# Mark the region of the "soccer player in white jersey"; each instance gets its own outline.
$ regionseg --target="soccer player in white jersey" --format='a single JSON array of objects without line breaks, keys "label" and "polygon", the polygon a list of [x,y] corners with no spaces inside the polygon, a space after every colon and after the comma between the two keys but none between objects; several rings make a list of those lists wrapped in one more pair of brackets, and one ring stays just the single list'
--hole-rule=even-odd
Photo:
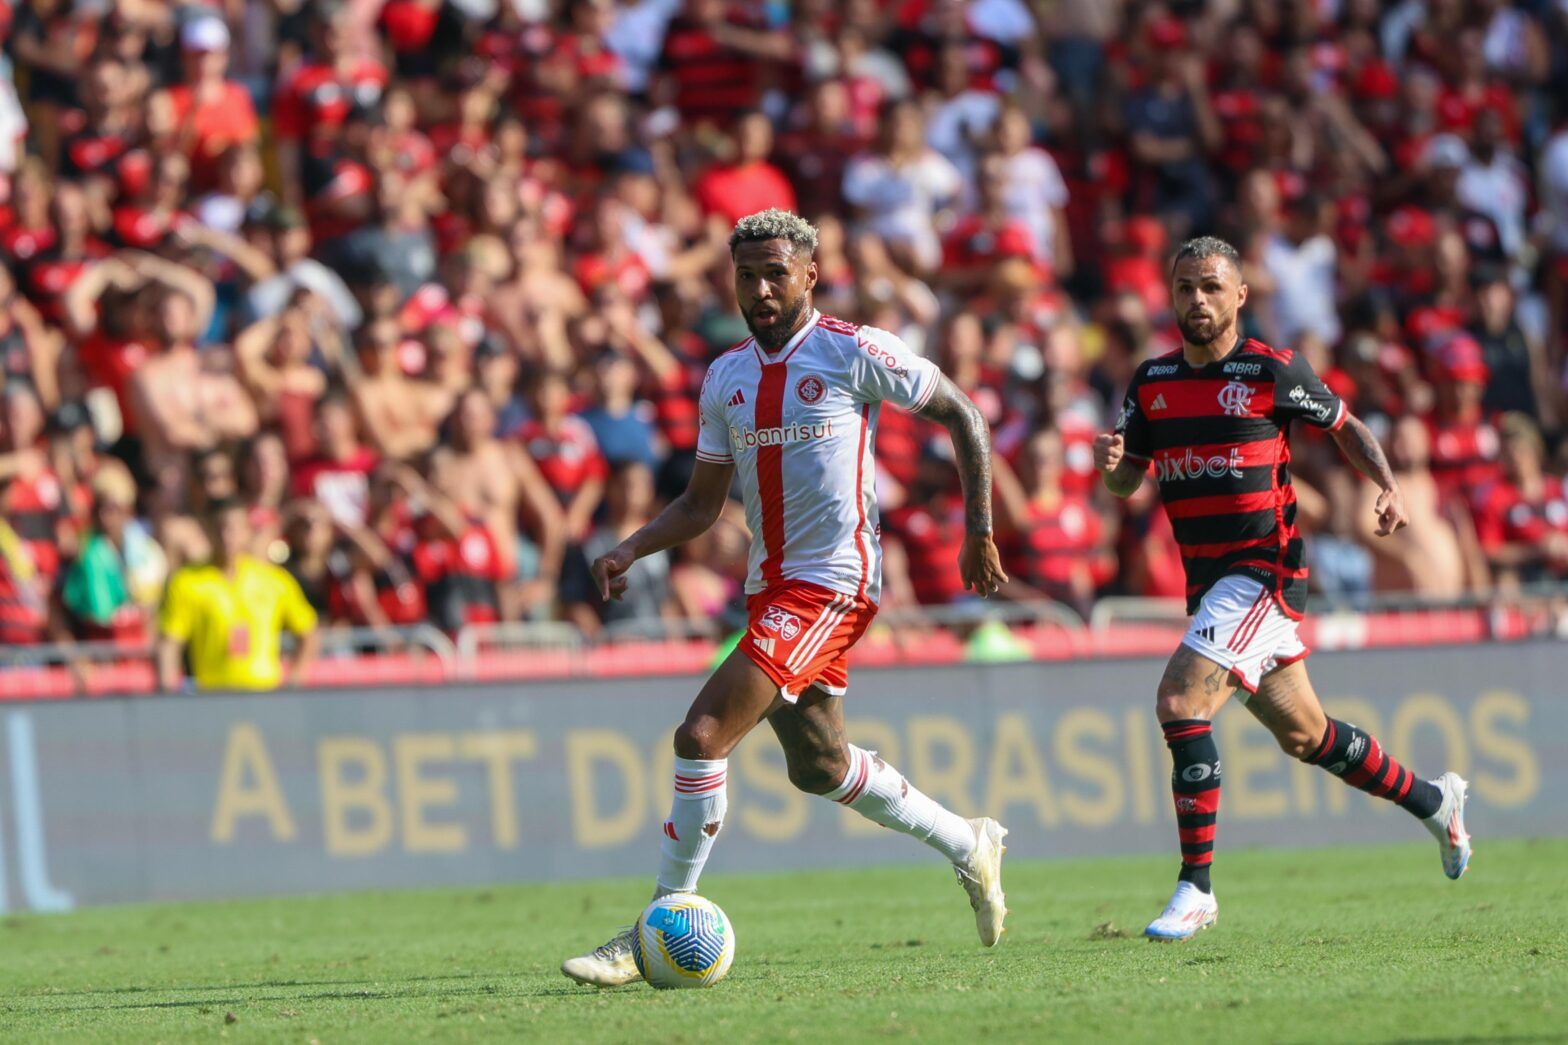
[{"label": "soccer player in white jersey", "polygon": [[[747,583],[749,627],[738,647],[711,676],[675,732],[674,797],[663,834],[654,896],[693,891],[726,817],[726,758],[744,736],[766,719],[780,740],[794,786],[848,806],[874,822],[924,841],[951,862],[969,897],[983,945],[997,943],[1006,913],[1000,875],[1005,830],[994,818],[963,819],[921,792],[880,757],[845,741],[842,704],[847,685],[847,654],[873,619],[881,591],[873,444],[881,404],[890,403],[943,425],[950,432],[965,499],[966,531],[959,564],[966,587],[985,597],[1007,582],[991,532],[990,440],[986,422],[971,401],[933,365],[888,332],[822,316],[812,307],[817,229],[793,213],[774,209],[743,217],[730,237],[737,300],[752,336],[712,363],[700,394],[701,427],[695,468],[686,491],[655,519],[592,564],[603,598],[617,598],[626,587],[625,572],[637,559],[691,540],[717,520],[738,471],[752,537]],[[578,981],[607,987],[637,980],[628,928],[597,949],[563,963],[562,972]]]}]

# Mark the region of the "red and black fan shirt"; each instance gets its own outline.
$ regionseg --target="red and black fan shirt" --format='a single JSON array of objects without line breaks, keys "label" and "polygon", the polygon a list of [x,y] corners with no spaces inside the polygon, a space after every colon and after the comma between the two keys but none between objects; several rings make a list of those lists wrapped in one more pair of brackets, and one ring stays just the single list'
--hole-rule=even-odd
[{"label": "red and black fan shirt", "polygon": [[1180,550],[1187,577],[1188,612],[1195,612],[1205,592],[1225,575],[1243,575],[1267,585],[1287,614],[1299,618],[1306,606],[1306,572],[1302,539],[1295,524],[1296,498],[1290,475],[1289,425],[1296,420],[1331,431],[1345,423],[1347,406],[1325,385],[1302,355],[1248,339],[1222,359],[1194,369],[1179,351],[1141,363],[1130,386],[1116,427],[1130,459],[1152,463]]}]

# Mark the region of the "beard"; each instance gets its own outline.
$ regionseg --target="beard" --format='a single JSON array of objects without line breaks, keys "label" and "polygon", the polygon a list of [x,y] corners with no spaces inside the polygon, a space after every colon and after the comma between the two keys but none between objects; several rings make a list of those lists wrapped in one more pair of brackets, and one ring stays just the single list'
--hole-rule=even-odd
[{"label": "beard", "polygon": [[1210,313],[1210,317],[1201,328],[1197,327],[1183,315],[1177,315],[1176,322],[1180,334],[1187,343],[1197,346],[1209,345],[1226,333],[1231,327],[1231,318]]},{"label": "beard", "polygon": [[803,296],[792,304],[780,304],[776,320],[771,326],[760,328],[754,323],[750,314],[744,315],[746,325],[759,346],[770,352],[776,351],[784,346],[793,335],[807,304],[806,296]]}]

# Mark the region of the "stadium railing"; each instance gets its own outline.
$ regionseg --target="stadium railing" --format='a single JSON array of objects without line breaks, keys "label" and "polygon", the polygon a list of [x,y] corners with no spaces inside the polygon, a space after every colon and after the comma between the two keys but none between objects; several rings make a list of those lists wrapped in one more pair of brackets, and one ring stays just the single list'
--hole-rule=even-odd
[{"label": "stadium railing", "polygon": [[[530,682],[569,678],[702,673],[710,669],[738,637],[716,623],[659,620],[613,624],[591,639],[568,622],[520,622],[470,625],[452,637],[429,625],[383,629],[329,629],[322,632],[322,655],[309,674],[309,683],[319,687],[494,681]],[[978,660],[1058,660],[1168,655],[1187,625],[1181,600],[1118,598],[1100,599],[1086,620],[1071,608],[1056,602],[968,602],[952,606],[895,608],[880,613],[855,650],[856,667],[915,667]],[[1405,593],[1348,599],[1317,595],[1302,631],[1306,645],[1319,650],[1511,641],[1543,636],[1568,636],[1568,585],[1549,585],[1438,600]],[[144,694],[156,689],[151,647],[106,643],[82,643],[0,648],[0,698],[36,699]]]}]

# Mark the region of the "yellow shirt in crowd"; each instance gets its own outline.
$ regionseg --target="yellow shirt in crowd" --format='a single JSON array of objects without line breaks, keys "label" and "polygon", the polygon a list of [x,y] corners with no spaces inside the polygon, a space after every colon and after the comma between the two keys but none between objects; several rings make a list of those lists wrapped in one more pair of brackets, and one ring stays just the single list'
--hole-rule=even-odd
[{"label": "yellow shirt in crowd", "polygon": [[171,580],[162,611],[161,628],[163,635],[186,643],[192,674],[199,688],[259,690],[278,687],[282,677],[280,632],[285,629],[302,636],[316,628],[317,616],[295,579],[284,569],[244,555],[237,561],[232,579],[216,565],[193,565],[180,568]]}]

